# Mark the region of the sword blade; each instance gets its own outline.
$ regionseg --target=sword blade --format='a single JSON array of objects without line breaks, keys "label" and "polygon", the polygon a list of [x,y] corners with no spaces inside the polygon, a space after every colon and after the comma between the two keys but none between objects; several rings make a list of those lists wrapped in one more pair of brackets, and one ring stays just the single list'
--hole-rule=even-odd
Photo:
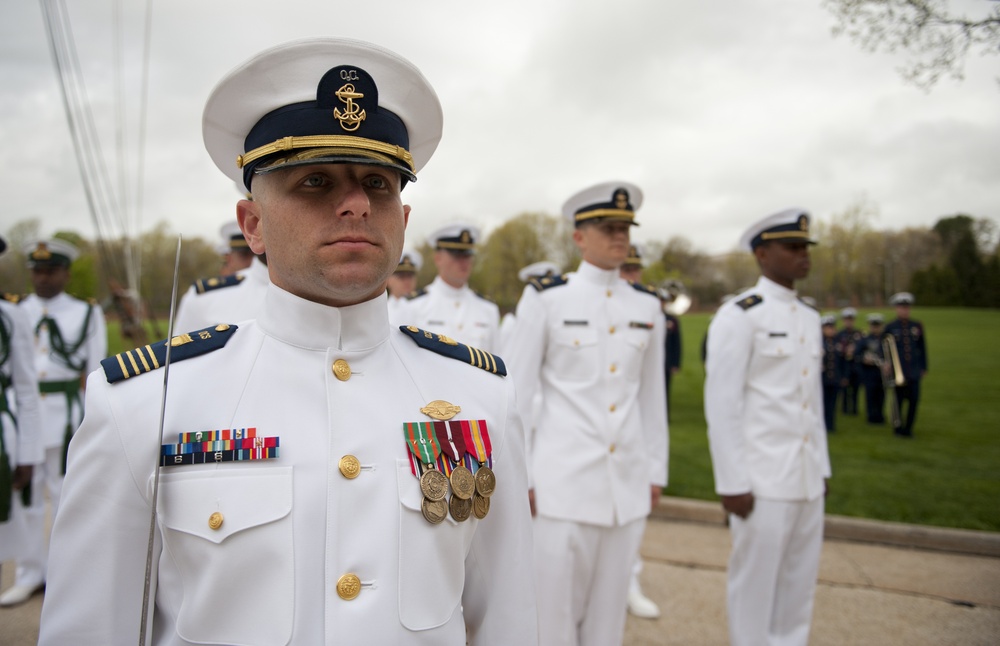
[{"label": "sword blade", "polygon": [[172,284],[166,352],[164,363],[163,384],[161,394],[161,403],[156,448],[156,461],[154,469],[154,478],[145,570],[140,627],[139,646],[145,646],[147,633],[151,589],[153,556],[157,517],[157,508],[160,468],[159,464],[160,450],[164,427],[169,372],[171,361],[171,341],[173,337],[175,310],[177,297],[179,266],[182,238],[178,235]]}]

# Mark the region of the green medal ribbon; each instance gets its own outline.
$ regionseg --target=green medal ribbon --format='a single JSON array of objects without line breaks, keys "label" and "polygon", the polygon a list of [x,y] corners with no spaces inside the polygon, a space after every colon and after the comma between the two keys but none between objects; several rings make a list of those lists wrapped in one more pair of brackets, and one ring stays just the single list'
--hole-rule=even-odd
[{"label": "green medal ribbon", "polygon": [[436,438],[432,424],[424,422],[406,422],[404,426],[404,433],[410,450],[422,465],[433,464],[441,452],[441,447]]}]

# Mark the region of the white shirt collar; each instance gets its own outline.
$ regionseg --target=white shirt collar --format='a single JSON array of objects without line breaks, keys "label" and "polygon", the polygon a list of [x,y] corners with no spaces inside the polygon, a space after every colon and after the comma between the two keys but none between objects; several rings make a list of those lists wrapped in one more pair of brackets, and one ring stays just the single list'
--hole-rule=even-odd
[{"label": "white shirt collar", "polygon": [[333,348],[348,351],[360,351],[372,349],[388,339],[389,329],[386,296],[385,292],[368,301],[350,306],[338,308],[324,305],[298,297],[270,283],[267,290],[262,311],[257,320],[260,327],[267,334],[289,344],[310,349]]},{"label": "white shirt collar", "polygon": [[620,282],[626,282],[620,277],[618,269],[606,270],[598,267],[584,260],[580,264],[575,273],[588,282],[604,287],[611,287]]}]

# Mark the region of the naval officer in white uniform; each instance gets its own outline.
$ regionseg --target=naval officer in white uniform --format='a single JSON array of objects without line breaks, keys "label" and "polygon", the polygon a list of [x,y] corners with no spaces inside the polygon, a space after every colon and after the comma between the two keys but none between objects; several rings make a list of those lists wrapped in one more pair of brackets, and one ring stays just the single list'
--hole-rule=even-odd
[{"label": "naval officer in white uniform", "polygon": [[821,392],[822,345],[819,314],[799,299],[793,285],[809,273],[809,214],[795,207],[755,222],[742,236],[741,247],[753,252],[762,274],[755,286],[722,304],[708,328],[704,402],[716,488],[729,517],[733,545],[728,568],[727,598],[731,643],[735,645],[807,645],[821,548],[826,480],[831,474]]},{"label": "naval officer in white uniform", "polygon": [[221,322],[237,322],[256,318],[269,282],[265,256],[253,254],[240,230],[235,234],[229,235],[231,252],[245,258],[249,254],[249,265],[228,275],[196,280],[183,295],[178,305],[174,329],[178,332],[188,332]]},{"label": "naval officer in white uniform", "polygon": [[423,261],[421,254],[415,250],[408,248],[404,248],[397,266],[387,283],[389,317],[390,323],[400,324],[400,312],[405,309],[408,297],[415,293],[417,282],[417,274],[421,269]]},{"label": "naval officer in white uniform", "polygon": [[[40,416],[39,390],[35,371],[33,335],[25,312],[17,306],[18,297],[4,294],[0,299],[0,460],[8,460],[0,469],[9,469],[10,475],[0,486],[0,562],[18,558],[39,539],[28,535],[24,517],[26,500],[30,506],[31,486],[34,466],[42,462],[44,454]],[[7,241],[0,235],[0,257],[7,251]]]},{"label": "naval officer in white uniform", "polygon": [[[533,289],[525,289],[516,311],[517,321],[507,358],[517,385],[519,404],[528,434],[528,454],[535,518],[535,544],[540,642],[547,645],[607,646],[622,643],[630,572],[650,510],[667,482],[667,428],[663,370],[663,319],[657,294],[618,277],[629,248],[629,232],[643,197],[638,187],[624,182],[611,182],[587,188],[568,200],[562,212],[574,225],[573,239],[584,257],[577,270],[564,276],[532,281]],[[541,392],[541,412],[533,419],[531,393]]]},{"label": "naval officer in white uniform", "polygon": [[79,249],[62,239],[48,239],[31,244],[24,248],[35,293],[26,296],[19,306],[26,315],[34,335],[34,362],[40,393],[40,411],[45,452],[44,461],[34,469],[31,504],[24,514],[29,537],[28,549],[18,561],[15,585],[0,595],[0,606],[10,606],[24,602],[45,583],[47,571],[46,514],[46,496],[50,502],[52,515],[58,510],[63,480],[65,455],[70,436],[75,432],[83,417],[82,391],[87,374],[96,369],[107,354],[107,335],[105,319],[99,305],[72,297],[64,291],[71,275],[71,264],[79,255]]},{"label": "naval officer in white uniform", "polygon": [[427,161],[440,139],[442,113],[435,92],[414,65],[381,47],[341,38],[299,40],[265,51],[234,70],[215,88],[204,111],[205,144],[218,167],[253,191],[254,199],[236,205],[241,226],[256,254],[267,253],[270,282],[257,320],[239,325],[218,325],[173,339],[163,435],[157,429],[166,346],[159,343],[112,357],[90,378],[87,419],[71,449],[65,504],[53,527],[53,568],[41,621],[41,644],[118,644],[132,642],[138,633],[154,469],[161,463],[153,574],[152,644],[529,644],[537,643],[523,436],[511,382],[500,359],[416,328],[392,328],[387,321],[386,283],[400,256],[409,211],[399,193]]},{"label": "naval officer in white uniform", "polygon": [[500,315],[498,305],[474,292],[468,285],[474,262],[476,245],[481,239],[479,228],[467,223],[454,223],[438,229],[429,236],[428,241],[434,251],[433,260],[438,273],[434,280],[410,299],[400,315],[409,323],[491,352],[499,352],[499,329]]}]

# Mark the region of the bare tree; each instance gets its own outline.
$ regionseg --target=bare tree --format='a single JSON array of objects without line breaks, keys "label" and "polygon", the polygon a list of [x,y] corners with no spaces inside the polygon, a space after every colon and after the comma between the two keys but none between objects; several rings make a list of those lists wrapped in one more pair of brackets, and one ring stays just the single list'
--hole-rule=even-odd
[{"label": "bare tree", "polygon": [[996,0],[980,0],[975,4],[983,10],[978,17],[970,17],[952,12],[948,0],[823,0],[822,4],[837,18],[838,23],[833,29],[833,35],[839,36],[846,33],[865,50],[872,52],[905,50],[913,56],[910,62],[898,70],[904,79],[929,92],[943,74],[958,80],[964,79],[965,59],[970,50],[984,55],[1000,53],[1000,2]]}]

